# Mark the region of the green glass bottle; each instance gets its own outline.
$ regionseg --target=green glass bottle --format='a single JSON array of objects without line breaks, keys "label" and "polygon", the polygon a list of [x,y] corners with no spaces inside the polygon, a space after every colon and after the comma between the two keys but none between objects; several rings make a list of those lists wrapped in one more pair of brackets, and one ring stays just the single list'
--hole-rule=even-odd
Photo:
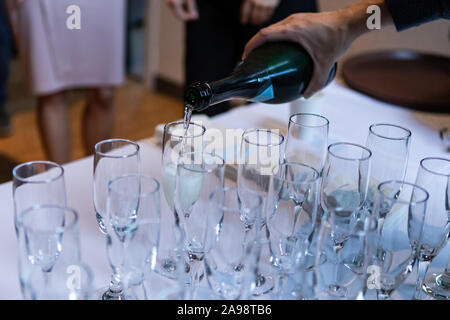
[{"label": "green glass bottle", "polygon": [[[269,42],[251,52],[244,61],[240,62],[232,73],[227,78],[211,82],[201,82],[190,85],[185,90],[184,95],[185,105],[197,111],[201,111],[215,104],[232,99],[244,99],[249,101],[276,104],[292,101],[300,97],[307,87],[312,76],[314,66],[312,59],[305,49],[297,43],[289,42]],[[328,83],[334,79],[336,72],[337,64],[335,64],[330,73]]]}]

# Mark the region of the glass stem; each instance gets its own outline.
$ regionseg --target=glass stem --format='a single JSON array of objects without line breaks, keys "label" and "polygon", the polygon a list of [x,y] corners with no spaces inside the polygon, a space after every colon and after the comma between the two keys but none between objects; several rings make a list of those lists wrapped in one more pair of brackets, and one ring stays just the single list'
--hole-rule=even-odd
[{"label": "glass stem", "polygon": [[336,285],[339,285],[340,275],[340,271],[339,273],[340,268],[339,267],[341,263],[341,257],[342,251],[344,244],[345,243],[341,242],[339,243],[335,243],[335,245],[333,247],[336,257],[336,275],[335,279],[336,281]]},{"label": "glass stem", "polygon": [[387,292],[383,290],[377,290],[377,300],[389,300],[390,296],[390,293]]},{"label": "glass stem", "polygon": [[120,277],[120,273],[115,269],[110,282],[109,287],[109,291],[116,293],[120,293],[122,290],[121,282]]},{"label": "glass stem", "polygon": [[191,273],[192,271],[191,278],[190,291],[190,295],[189,299],[192,300],[196,300],[197,298],[198,289],[200,280],[200,270],[201,265],[200,261],[196,260],[192,260],[191,263]]},{"label": "glass stem", "polygon": [[278,298],[279,300],[283,300],[283,295],[285,288],[286,284],[287,276],[285,272],[281,272],[280,274],[279,281],[279,293]]},{"label": "glass stem", "polygon": [[48,296],[51,290],[50,291],[51,281],[51,270],[49,271],[43,271],[44,285],[44,293],[46,292],[48,294],[45,294],[44,299],[49,299],[50,297]]},{"label": "glass stem", "polygon": [[418,258],[418,277],[416,282],[416,286],[414,294],[413,299],[418,300],[420,299],[421,294],[423,291],[422,289],[424,280],[427,272],[429,268],[431,261],[432,260],[423,261],[422,259]]}]

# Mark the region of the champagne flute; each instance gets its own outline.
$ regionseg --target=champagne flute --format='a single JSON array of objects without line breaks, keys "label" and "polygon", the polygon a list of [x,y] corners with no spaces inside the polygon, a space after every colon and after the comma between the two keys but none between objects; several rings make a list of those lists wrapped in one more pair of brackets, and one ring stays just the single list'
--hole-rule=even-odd
[{"label": "champagne flute", "polygon": [[320,175],[318,171],[311,167],[300,163],[284,163],[275,167],[271,179],[266,208],[267,227],[269,236],[269,244],[271,256],[271,263],[277,270],[279,274],[279,297],[283,298],[285,283],[286,278],[295,271],[297,265],[303,263],[310,245],[311,239],[316,223],[318,211],[319,181]]},{"label": "champagne flute", "polygon": [[329,123],[328,119],[320,115],[308,113],[298,113],[290,116],[288,128],[288,134],[286,144],[285,160],[288,162],[295,162],[304,164],[309,166],[321,173],[326,159],[328,143]]},{"label": "champagne flute", "polygon": [[[317,170],[321,175],[326,158],[328,145],[329,124],[329,120],[321,115],[309,113],[298,113],[291,115],[289,120],[288,133],[286,145],[285,161],[301,163],[309,166]],[[306,258],[308,259],[303,267],[308,270],[314,267],[315,247],[315,236],[311,241]],[[325,259],[324,253],[321,260]],[[318,212],[322,214],[320,207]],[[320,224],[316,223],[316,227]]]},{"label": "champagne flute", "polygon": [[[274,168],[284,161],[285,143],[285,139],[283,135],[276,130],[262,129],[248,129],[243,133],[242,138],[237,179],[237,188],[239,197],[244,204],[246,200],[241,190],[252,190],[259,193],[263,199],[263,209],[266,205],[266,200],[269,190],[270,177]],[[271,275],[261,271],[262,265],[262,260],[258,265],[258,280],[253,290],[253,295],[258,296],[271,292],[274,287],[274,280]],[[256,227],[261,229],[260,234],[264,234],[268,231],[263,231],[266,227],[265,216],[261,220],[261,225]],[[269,245],[266,237],[260,237],[261,249]],[[255,222],[251,219],[247,219],[248,226],[253,226]],[[260,258],[264,258],[263,250]]]},{"label": "champagne flute", "polygon": [[[65,230],[78,230],[77,226],[78,214],[73,210],[68,208],[49,205],[42,205],[33,207],[20,214],[18,218],[18,227],[23,236],[19,238],[19,242],[23,240],[25,244],[19,247],[26,249],[24,255],[27,256],[32,266],[37,266],[42,270],[44,283],[41,289],[40,287],[41,296],[48,296],[49,292],[45,291],[51,286],[51,281],[50,274],[53,270],[64,249],[63,244],[63,238]],[[21,279],[26,288],[28,273],[34,269],[31,267],[25,271],[21,270]],[[79,261],[72,261],[76,263]]]},{"label": "champagne flute", "polygon": [[376,270],[376,280],[373,288],[377,290],[377,295],[379,300],[384,300],[389,299],[393,291],[397,289],[405,280],[412,270],[416,259],[416,252],[421,238],[423,225],[429,194],[425,189],[417,185],[407,182],[394,180],[381,183],[378,187],[377,192],[372,210],[374,216],[378,221],[378,231],[377,250],[372,262]]},{"label": "champagne flute", "polygon": [[[18,227],[18,219],[20,214],[32,207],[42,205],[54,205],[66,207],[66,193],[63,167],[53,162],[43,161],[33,161],[17,165],[13,170],[13,191],[14,213],[14,225],[19,247],[19,274],[24,275],[31,266],[27,256],[25,247],[21,247],[26,244],[23,236]],[[20,279],[22,295],[27,299],[32,296],[23,285],[23,279]]]},{"label": "champagne flute", "polygon": [[179,276],[176,268],[178,264],[177,260],[174,256],[178,255],[178,250],[180,237],[179,232],[179,218],[175,209],[174,202],[174,197],[178,158],[185,152],[202,152],[204,148],[204,138],[206,129],[203,125],[196,123],[192,123],[186,128],[184,121],[176,121],[164,125],[164,132],[162,150],[162,177],[163,175],[162,186],[164,195],[169,208],[173,214],[174,220],[168,219],[162,219],[162,232],[161,237],[164,238],[164,246],[159,249],[158,256],[158,262],[155,271],[168,278],[174,279]]},{"label": "champagne flute", "polygon": [[223,299],[235,300],[244,298],[245,299],[256,275],[252,274],[254,260],[254,251],[252,248],[257,236],[257,228],[250,229],[243,221],[241,217],[250,215],[256,217],[260,216],[262,212],[262,197],[256,193],[249,190],[245,190],[248,207],[244,207],[237,194],[236,188],[226,188],[218,189],[211,194],[211,207],[210,214],[217,216],[212,220],[213,224],[210,228],[216,223],[217,219],[221,220],[220,227],[217,233],[217,238],[210,252],[205,255],[204,263],[206,276],[209,285],[214,294]]},{"label": "champagne flute", "polygon": [[[349,260],[362,256],[362,268],[363,272],[355,272],[348,268],[344,268],[340,265],[336,265],[330,257],[324,263],[318,254],[316,256],[314,268],[311,272],[312,278],[309,283],[303,284],[304,296],[309,299],[330,300],[352,300],[364,298],[370,279],[366,274],[371,272],[370,263],[372,258],[376,251],[377,237],[377,228],[376,220],[370,215],[364,218],[363,228],[359,229],[355,229],[349,234],[341,255]],[[326,252],[330,256],[333,254],[334,248],[333,233],[335,221],[329,211],[322,216],[321,224],[318,231],[316,252]],[[330,290],[330,286],[334,286],[336,282],[337,267],[341,269],[339,284],[342,288],[341,291],[345,289],[345,295],[336,295],[334,290]]]},{"label": "champagne flute", "polygon": [[14,213],[14,221],[17,234],[17,220],[19,214],[34,206],[45,205],[49,205],[66,206],[66,193],[63,167],[53,162],[45,161],[33,161],[17,165],[13,170],[13,187]]},{"label": "champagne flute", "polygon": [[378,186],[381,182],[389,180],[397,180],[401,181],[405,178],[408,160],[410,145],[411,131],[398,125],[382,123],[372,124],[369,128],[369,133],[366,142],[366,147],[372,151],[371,170],[371,174],[368,197],[367,208],[370,210]]},{"label": "champagne flute", "polygon": [[[107,214],[108,192],[108,185],[111,180],[119,176],[130,174],[140,174],[141,170],[140,159],[140,148],[138,144],[129,140],[119,139],[112,139],[98,142],[95,147],[94,164],[94,183],[93,190],[94,206],[97,222],[100,230],[106,237],[108,243],[116,240],[108,232],[107,226],[105,222],[105,217]],[[122,288],[120,284],[120,274],[114,273],[112,277],[108,288],[100,289],[99,293],[100,299],[107,300],[113,300],[122,298]]]},{"label": "champagne flute", "polygon": [[336,273],[336,283],[329,286],[330,294],[340,297],[344,297],[347,293],[346,287],[341,285],[340,274],[341,256],[342,250],[347,239],[354,231],[357,220],[357,213],[365,203],[367,195],[370,173],[370,167],[371,151],[366,147],[351,143],[340,142],[333,144],[328,147],[327,159],[324,168],[321,189],[321,202],[322,208],[329,216],[331,220],[333,246],[335,257]]},{"label": "champagne flute", "polygon": [[183,237],[184,249],[190,263],[190,270],[191,274],[189,298],[196,300],[201,271],[201,263],[213,244],[212,234],[214,222],[218,225],[219,221],[211,221],[214,217],[210,215],[209,206],[211,190],[215,190],[224,186],[224,171],[225,163],[222,158],[214,154],[200,152],[186,153],[179,158],[177,171],[175,191],[175,207],[180,219],[180,223],[183,230]]},{"label": "champagne flute", "polygon": [[[414,239],[418,248],[418,260],[419,270],[414,298],[419,300],[423,289],[431,295],[433,295],[433,291],[429,290],[429,286],[424,285],[424,279],[431,263],[441,250],[446,244],[449,237],[450,227],[450,160],[442,158],[430,157],[421,160],[419,169],[416,180],[416,184],[424,188],[428,191],[429,195],[425,216],[421,216],[422,212],[414,211],[410,212],[410,225],[414,224],[419,225],[423,224],[422,234],[420,240]],[[435,283],[439,286],[439,279],[446,279],[441,275]]]},{"label": "champagne flute", "polygon": [[[110,264],[115,274],[119,275],[119,286],[123,289],[118,295],[118,299],[128,299],[134,297],[134,292],[126,290],[142,285],[146,272],[155,258],[158,245],[160,225],[160,183],[151,177],[135,174],[121,176],[112,180],[109,184],[107,226],[109,233],[113,240],[109,242],[107,247]],[[146,299],[145,287],[142,286],[144,295]]]}]

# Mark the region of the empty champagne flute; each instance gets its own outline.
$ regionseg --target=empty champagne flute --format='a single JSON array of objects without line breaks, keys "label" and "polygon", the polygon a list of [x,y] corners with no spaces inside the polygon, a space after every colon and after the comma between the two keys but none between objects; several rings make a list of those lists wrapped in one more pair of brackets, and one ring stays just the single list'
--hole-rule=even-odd
[{"label": "empty champagne flute", "polygon": [[[316,254],[315,266],[311,273],[312,277],[307,284],[303,286],[304,291],[304,295],[307,299],[330,300],[348,300],[363,299],[366,292],[368,281],[372,280],[366,276],[372,271],[370,265],[371,259],[375,253],[376,247],[377,224],[375,219],[369,215],[364,218],[363,228],[355,229],[348,235],[345,246],[342,251],[342,257],[348,260],[352,260],[357,257],[362,260],[362,271],[358,272],[339,264],[334,263],[337,257],[333,257],[334,252],[335,254],[333,237],[335,221],[329,211],[322,216],[321,224],[318,230],[318,236],[316,252],[327,252],[328,258],[324,263]],[[334,290],[330,290],[330,286],[334,287],[337,282],[336,275],[339,274],[338,282],[345,294],[336,295]]]},{"label": "empty champagne flute", "polygon": [[169,208],[173,214],[173,219],[162,219],[162,232],[161,236],[165,239],[165,245],[159,252],[155,271],[166,277],[173,279],[178,278],[178,271],[176,270],[179,252],[180,231],[179,218],[175,210],[174,203],[174,197],[178,158],[185,152],[202,152],[204,148],[204,138],[206,129],[203,125],[196,123],[190,123],[188,128],[186,129],[184,121],[176,121],[164,125],[164,132],[162,150],[162,187],[165,198]]},{"label": "empty champagne flute", "polygon": [[[94,206],[96,217],[100,231],[106,235],[107,242],[113,241],[105,223],[105,217],[107,214],[108,190],[108,185],[111,180],[117,177],[128,174],[140,174],[141,171],[139,147],[137,143],[128,140],[120,139],[111,139],[97,143],[95,147],[94,162],[94,183],[93,190]],[[100,299],[116,299],[120,296],[122,289],[117,279],[121,277],[116,274],[112,278],[108,288],[104,288],[99,290]]]},{"label": "empty champagne flute", "polygon": [[[309,113],[299,113],[291,115],[289,121],[285,157],[285,162],[295,162],[307,165],[315,169],[321,174],[326,159],[328,144],[329,124],[329,120],[321,115]],[[317,238],[313,238],[310,244],[307,257],[308,261],[307,260],[304,266],[306,269],[310,269],[314,266],[315,248],[313,241],[315,242]],[[324,254],[321,259],[326,259]]]},{"label": "empty champagne flute", "polygon": [[205,256],[204,262],[206,278],[210,287],[214,294],[222,299],[233,300],[246,298],[251,286],[251,278],[252,264],[255,260],[252,253],[252,247],[256,241],[257,233],[257,228],[249,228],[242,220],[242,216],[250,215],[256,217],[261,215],[262,207],[262,197],[256,193],[249,190],[240,190],[246,193],[247,203],[250,207],[244,207],[237,194],[236,188],[225,188],[217,190],[211,194],[210,214],[214,215],[216,218],[212,220],[214,228],[217,218],[221,221],[216,240],[211,249]]},{"label": "empty champagne flute", "polygon": [[17,165],[13,170],[13,182],[14,218],[15,225],[17,233],[17,220],[19,214],[34,206],[45,205],[49,205],[66,206],[66,193],[64,177],[64,171],[63,167],[56,163],[45,161],[33,161]]},{"label": "empty champagne flute", "polygon": [[289,120],[285,157],[286,162],[295,162],[304,164],[309,166],[321,173],[325,162],[327,151],[328,143],[329,123],[328,119],[320,115],[307,113],[292,114]]},{"label": "empty champagne flute", "polygon": [[224,171],[225,163],[222,158],[214,154],[199,152],[195,153],[185,153],[179,158],[177,172],[175,190],[175,207],[180,219],[180,223],[183,231],[183,246],[189,260],[191,277],[190,284],[190,289],[187,296],[191,299],[196,299],[201,271],[201,263],[213,244],[214,223],[219,224],[219,221],[210,221],[215,217],[211,215],[208,209],[210,206],[210,197],[211,191],[224,187]]},{"label": "empty champagne flute", "polygon": [[319,189],[319,181],[320,175],[318,171],[311,167],[300,163],[284,163],[274,168],[270,183],[270,188],[267,200],[266,211],[267,226],[269,237],[269,244],[271,256],[271,263],[277,270],[280,276],[279,287],[279,297],[283,298],[284,293],[285,281],[289,275],[293,273],[296,269],[296,265],[304,263],[315,227],[318,213]]},{"label": "empty champagne flute", "polygon": [[[156,257],[156,250],[158,246],[160,227],[160,183],[151,177],[134,174],[130,174],[113,179],[109,184],[107,227],[114,241],[108,242],[108,257],[122,291],[117,294],[117,299],[128,299],[136,297],[132,289],[142,285],[145,275]],[[147,295],[142,286],[145,300]]]},{"label": "empty champagne flute", "polygon": [[94,206],[97,222],[102,233],[107,234],[107,230],[104,221],[104,217],[106,214],[106,209],[108,194],[108,184],[113,178],[127,174],[140,174],[140,148],[138,144],[132,141],[123,139],[110,139],[99,142],[95,145],[94,164],[94,186],[93,190],[94,200]]},{"label": "empty champagne flute", "polygon": [[[241,190],[252,190],[259,193],[263,199],[263,208],[265,207],[265,203],[269,190],[270,177],[274,168],[284,161],[285,145],[285,138],[278,130],[262,129],[248,129],[243,133],[241,145],[237,179],[237,185],[238,195],[245,206],[245,196],[241,195]],[[271,292],[275,285],[273,276],[260,269],[257,283],[253,291],[254,296],[259,296]],[[262,229],[260,233],[261,235],[266,233],[265,228],[265,217],[261,217],[262,226],[255,226]],[[261,249],[268,245],[267,237],[263,236],[260,238]],[[255,224],[250,219],[246,222],[250,225]],[[265,258],[262,250],[261,255],[261,260]]]},{"label": "empty champagne flute", "polygon": [[391,180],[397,180],[401,181],[405,178],[408,161],[410,145],[411,131],[398,125],[382,123],[372,124],[369,128],[369,133],[366,142],[366,147],[372,151],[371,166],[371,174],[367,206],[369,211],[373,203],[375,193],[379,184],[384,181]]},{"label": "empty champagne flute", "polygon": [[[24,245],[19,247],[25,249],[24,256],[27,256],[31,265],[24,269],[20,270],[20,274],[23,285],[26,289],[30,272],[34,270],[33,266],[37,266],[41,269],[43,276],[43,286],[39,288],[41,297],[48,297],[49,292],[45,291],[50,288],[52,283],[50,274],[53,270],[60,257],[65,249],[63,246],[63,241],[65,230],[71,231],[78,230],[77,226],[78,222],[78,214],[73,210],[69,208],[47,205],[33,207],[20,214],[18,218],[18,227],[23,236],[19,238],[19,241],[25,241]],[[66,260],[75,263],[80,261]],[[71,255],[68,251],[67,257]],[[79,246],[75,249],[79,250]],[[32,294],[31,298],[34,298]]]},{"label": "empty champagne flute", "polygon": [[[442,158],[430,157],[421,160],[416,180],[416,184],[426,189],[429,195],[425,215],[420,211],[411,211],[410,216],[410,224],[420,225],[423,224],[422,236],[415,246],[418,246],[418,258],[419,271],[414,298],[419,300],[423,289],[433,296],[433,291],[429,289],[429,285],[424,285],[424,279],[426,275],[430,264],[446,244],[449,237],[450,227],[450,160]],[[437,283],[439,286],[439,282],[434,281],[431,283]]]},{"label": "empty champagne flute", "polygon": [[[344,297],[347,293],[345,286],[342,286],[340,278],[341,256],[342,250],[348,238],[354,231],[357,221],[357,215],[365,203],[367,195],[370,173],[370,161],[372,153],[368,148],[356,144],[340,142],[329,146],[327,157],[323,172],[321,191],[321,202],[322,208],[328,215],[331,220],[333,245],[336,269],[336,283],[329,286],[329,293],[338,297]],[[351,263],[347,263],[347,267],[352,267]]]},{"label": "empty champagne flute", "polygon": [[377,290],[377,296],[379,300],[384,300],[389,299],[393,291],[397,289],[405,280],[412,271],[416,257],[416,251],[421,238],[424,218],[429,195],[425,189],[417,185],[402,181],[387,181],[379,184],[372,211],[374,216],[377,220],[378,235],[376,255],[372,259],[371,263],[376,269],[376,276],[373,288]]},{"label": "empty champagne flute", "polygon": [[[21,246],[25,245],[25,240],[20,238],[24,236],[20,231],[17,223],[19,214],[34,206],[45,205],[54,205],[66,207],[66,193],[63,167],[55,163],[46,161],[33,161],[17,165],[13,170],[13,191],[14,213],[14,226],[18,239],[19,251],[19,274],[24,275],[31,266],[27,256],[25,255],[26,249]],[[23,285],[22,279],[20,279],[22,293],[25,299],[31,298],[31,295]]]},{"label": "empty champagne flute", "polygon": [[150,263],[152,256],[155,252],[159,235],[160,211],[159,183],[153,178],[136,174],[131,174],[114,178],[109,184],[107,212],[107,229],[112,241],[107,242],[108,258],[119,288],[115,293],[115,299],[119,300],[132,298],[125,289],[142,284],[145,271],[146,263]]}]

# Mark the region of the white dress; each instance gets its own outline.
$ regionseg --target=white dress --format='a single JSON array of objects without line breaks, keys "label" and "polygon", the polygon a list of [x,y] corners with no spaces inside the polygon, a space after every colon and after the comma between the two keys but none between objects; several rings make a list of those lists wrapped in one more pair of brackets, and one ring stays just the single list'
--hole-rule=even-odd
[{"label": "white dress", "polygon": [[[44,95],[54,93],[65,89],[76,88],[120,85],[124,81],[125,47],[125,17],[126,11],[125,0],[7,0],[8,9],[14,33],[31,91],[36,95]],[[80,29],[69,29],[66,22],[71,16],[66,9],[73,4],[80,8]]]}]

